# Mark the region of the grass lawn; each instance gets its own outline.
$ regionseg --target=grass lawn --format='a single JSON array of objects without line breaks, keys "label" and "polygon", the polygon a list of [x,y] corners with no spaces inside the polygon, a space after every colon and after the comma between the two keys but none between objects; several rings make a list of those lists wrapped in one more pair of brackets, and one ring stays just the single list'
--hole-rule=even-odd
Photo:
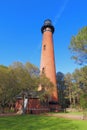
[{"label": "grass lawn", "polygon": [[26,116],[21,116],[5,117],[0,117],[0,130],[87,130],[87,121],[81,120],[71,120],[62,118],[54,117],[41,116],[33,115],[24,115]]}]

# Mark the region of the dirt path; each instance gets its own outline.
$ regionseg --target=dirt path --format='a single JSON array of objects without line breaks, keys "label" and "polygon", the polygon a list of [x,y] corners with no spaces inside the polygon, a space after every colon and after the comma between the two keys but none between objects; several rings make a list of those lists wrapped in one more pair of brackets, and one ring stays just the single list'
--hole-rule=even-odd
[{"label": "dirt path", "polygon": [[4,114],[0,114],[0,117],[7,116],[16,116],[18,114],[14,113],[2,113]]},{"label": "dirt path", "polygon": [[68,114],[64,114],[58,113],[59,114],[54,113],[56,114],[50,114],[48,113],[45,115],[58,117],[66,118],[79,120],[83,120],[83,116],[81,115],[74,115],[70,114],[72,115]]},{"label": "dirt path", "polygon": [[[75,115],[69,114],[65,113],[67,114],[59,113],[53,113],[55,114],[51,113],[47,113],[44,115],[49,116],[53,116],[58,117],[71,119],[80,120],[84,120],[83,117],[83,115]],[[15,116],[19,114],[13,113],[9,113],[7,114],[0,114],[0,117],[7,116]],[[86,121],[87,119],[87,118],[85,119]]]}]

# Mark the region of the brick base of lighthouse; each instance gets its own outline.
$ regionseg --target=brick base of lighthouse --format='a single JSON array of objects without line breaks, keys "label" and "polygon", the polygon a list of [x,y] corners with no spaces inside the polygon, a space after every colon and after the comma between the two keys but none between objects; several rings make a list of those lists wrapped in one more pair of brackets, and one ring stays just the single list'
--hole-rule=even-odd
[{"label": "brick base of lighthouse", "polygon": [[[25,113],[28,114],[38,114],[50,112],[58,112],[59,110],[59,106],[58,102],[54,102],[50,101],[47,106],[46,104],[44,105],[42,105],[39,98],[29,98],[28,101]],[[17,99],[15,106],[15,109],[18,114],[18,111],[22,110],[23,102],[22,98],[18,99]]]},{"label": "brick base of lighthouse", "polygon": [[28,105],[28,113],[31,114],[38,114],[42,113],[49,112],[49,108],[50,107],[41,105],[40,100],[37,98],[31,98]]},{"label": "brick base of lighthouse", "polygon": [[[26,112],[24,113],[31,114],[38,114],[45,113],[50,111],[50,109],[48,105],[46,106],[45,104],[45,106],[40,103],[40,99],[38,98],[29,98],[28,101],[26,109]],[[18,113],[18,110],[19,112],[21,108],[22,110],[22,106],[23,102],[22,98],[18,99],[17,99],[15,107],[16,112]]]},{"label": "brick base of lighthouse", "polygon": [[59,110],[59,103],[57,102],[51,101],[50,100],[49,105],[50,112],[58,112]]}]

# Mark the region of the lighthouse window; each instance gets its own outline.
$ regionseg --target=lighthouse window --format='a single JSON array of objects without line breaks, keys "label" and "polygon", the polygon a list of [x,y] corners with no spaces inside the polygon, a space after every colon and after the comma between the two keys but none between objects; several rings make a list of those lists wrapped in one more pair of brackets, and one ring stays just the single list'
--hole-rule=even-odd
[{"label": "lighthouse window", "polygon": [[45,68],[43,66],[42,70],[42,74],[46,73],[45,72]]},{"label": "lighthouse window", "polygon": [[45,46],[44,44],[43,49],[46,50],[46,45]]}]

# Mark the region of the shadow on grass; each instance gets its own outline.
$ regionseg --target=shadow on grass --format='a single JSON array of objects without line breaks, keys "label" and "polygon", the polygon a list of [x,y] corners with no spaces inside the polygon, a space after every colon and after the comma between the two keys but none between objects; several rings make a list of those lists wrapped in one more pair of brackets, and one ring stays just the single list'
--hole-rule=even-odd
[{"label": "shadow on grass", "polygon": [[70,120],[56,117],[52,117],[40,116],[36,116],[32,115],[34,116],[26,115],[28,116],[23,116],[7,117],[0,117],[0,130],[66,130],[64,129],[69,130],[79,130],[77,126],[78,125],[72,124],[74,123]]}]

